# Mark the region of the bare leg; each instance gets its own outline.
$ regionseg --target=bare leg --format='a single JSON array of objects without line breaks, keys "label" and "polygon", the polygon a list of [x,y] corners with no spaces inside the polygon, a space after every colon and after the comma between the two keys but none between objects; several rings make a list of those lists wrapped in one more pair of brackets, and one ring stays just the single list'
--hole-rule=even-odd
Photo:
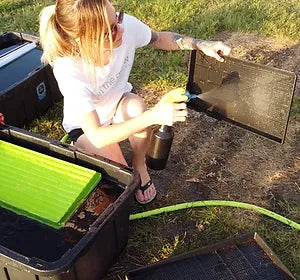
[{"label": "bare leg", "polygon": [[127,163],[125,159],[118,143],[114,144],[101,148],[96,148],[88,139],[85,134],[84,134],[80,136],[76,142],[75,147],[76,149],[81,150],[88,153],[92,155],[99,155],[119,163],[127,166]]},{"label": "bare leg", "polygon": [[[133,168],[139,172],[141,177],[142,186],[146,184],[150,179],[150,178],[145,161],[145,157],[148,141],[148,137],[149,129],[146,129],[128,138],[130,142],[133,152],[133,158],[132,160]],[[138,96],[134,94],[130,93],[126,93],[122,99],[119,104],[114,118],[115,123],[122,122],[139,115],[143,113],[147,109],[142,99]],[[153,183],[143,194],[139,189],[136,194],[140,201],[147,201],[152,198],[156,195],[156,189]]]}]

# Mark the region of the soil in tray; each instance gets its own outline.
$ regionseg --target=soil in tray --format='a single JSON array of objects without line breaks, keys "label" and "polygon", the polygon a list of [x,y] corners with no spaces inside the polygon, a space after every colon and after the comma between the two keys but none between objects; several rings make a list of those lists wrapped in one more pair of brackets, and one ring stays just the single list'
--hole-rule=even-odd
[{"label": "soil in tray", "polygon": [[94,189],[86,200],[62,229],[58,230],[55,229],[23,216],[18,215],[10,211],[0,207],[0,245],[16,252],[30,258],[35,257],[48,262],[52,262],[57,260],[68,250],[74,247],[85,234],[88,230],[90,225],[97,219],[104,210],[120,196],[124,189],[121,187],[109,181],[102,180],[99,186]]}]

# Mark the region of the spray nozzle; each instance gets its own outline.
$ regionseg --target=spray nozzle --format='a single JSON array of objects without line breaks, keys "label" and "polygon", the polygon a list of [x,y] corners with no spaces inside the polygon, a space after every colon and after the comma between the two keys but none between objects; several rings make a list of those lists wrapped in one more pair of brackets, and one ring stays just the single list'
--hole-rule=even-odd
[{"label": "spray nozzle", "polygon": [[198,98],[198,95],[194,94],[192,94],[188,91],[185,91],[184,95],[188,98],[187,99],[185,102],[186,103],[190,101],[192,99]]}]

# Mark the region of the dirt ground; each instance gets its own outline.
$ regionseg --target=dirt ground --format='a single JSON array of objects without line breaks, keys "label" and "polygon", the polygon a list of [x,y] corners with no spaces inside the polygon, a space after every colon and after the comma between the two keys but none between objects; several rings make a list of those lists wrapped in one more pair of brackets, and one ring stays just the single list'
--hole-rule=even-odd
[{"label": "dirt ground", "polygon": [[[167,167],[164,171],[150,171],[158,190],[158,197],[149,209],[182,202],[213,199],[232,200],[246,202],[274,210],[278,200],[285,199],[294,204],[300,205],[300,115],[294,116],[289,121],[285,143],[282,145],[222,121],[216,120],[201,113],[190,110],[186,123],[174,124],[175,136]],[[222,33],[215,38],[225,40],[233,49],[232,56],[238,58],[291,71],[298,75],[298,81],[296,85],[295,95],[300,97],[300,44],[295,45],[288,43],[280,43],[272,39],[252,34],[234,34]],[[148,104],[152,104],[155,94],[141,90],[138,94],[144,97]]]},{"label": "dirt ground", "polygon": [[[153,179],[157,186],[160,193],[158,199],[175,201],[179,202],[208,199],[228,199],[251,202],[261,206],[269,206],[273,198],[280,197],[300,203],[300,127],[299,116],[290,118],[285,143],[282,145],[221,121],[216,120],[201,113],[190,110],[186,123],[180,124],[175,124],[175,136],[167,167],[164,171],[152,171]],[[300,96],[300,45],[294,45],[279,43],[274,40],[253,34],[231,34],[221,33],[216,39],[224,40],[233,47],[232,56],[238,58],[295,72],[298,76],[295,92],[295,96]],[[152,95],[148,92],[140,92],[147,102],[147,97]]]}]

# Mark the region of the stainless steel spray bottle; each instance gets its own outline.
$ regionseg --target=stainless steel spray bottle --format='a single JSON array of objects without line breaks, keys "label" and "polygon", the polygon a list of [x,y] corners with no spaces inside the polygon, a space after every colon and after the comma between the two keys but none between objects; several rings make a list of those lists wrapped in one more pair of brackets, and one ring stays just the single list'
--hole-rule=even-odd
[{"label": "stainless steel spray bottle", "polygon": [[172,144],[174,136],[173,128],[171,126],[163,125],[161,126],[157,126],[153,129],[151,133],[150,140],[147,153],[146,156],[146,163],[149,168],[156,170],[161,170],[165,168],[167,164],[169,154]]}]

